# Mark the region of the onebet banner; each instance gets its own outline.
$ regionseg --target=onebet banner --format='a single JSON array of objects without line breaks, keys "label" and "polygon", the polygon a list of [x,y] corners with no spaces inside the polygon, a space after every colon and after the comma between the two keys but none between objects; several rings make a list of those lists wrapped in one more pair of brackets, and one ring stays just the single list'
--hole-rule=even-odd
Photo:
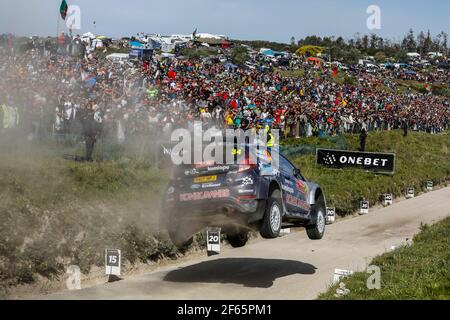
[{"label": "onebet banner", "polygon": [[357,168],[372,171],[378,173],[393,174],[395,170],[395,153],[381,153],[357,152],[341,150],[323,149],[317,149],[316,156],[316,164],[333,168]]}]

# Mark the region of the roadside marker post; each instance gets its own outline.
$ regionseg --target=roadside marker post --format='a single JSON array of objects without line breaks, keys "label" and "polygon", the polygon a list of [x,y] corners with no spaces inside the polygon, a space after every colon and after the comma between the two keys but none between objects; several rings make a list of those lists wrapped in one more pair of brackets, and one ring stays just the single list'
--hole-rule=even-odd
[{"label": "roadside marker post", "polygon": [[408,189],[407,187],[406,198],[409,199],[414,198],[415,196],[415,191],[413,187],[409,187]]},{"label": "roadside marker post", "polygon": [[360,206],[360,215],[364,215],[369,213],[369,201],[361,201]]},{"label": "roadside marker post", "polygon": [[334,285],[338,283],[345,277],[349,276],[353,274],[353,271],[349,270],[341,269],[336,269],[334,270],[333,285]]},{"label": "roadside marker post", "polygon": [[426,187],[427,191],[433,191],[433,181],[427,181],[427,183]]},{"label": "roadside marker post", "polygon": [[327,207],[326,209],[327,217],[326,215],[326,220],[327,224],[331,224],[335,222],[336,216],[336,212],[335,207]]},{"label": "roadside marker post", "polygon": [[121,272],[121,250],[115,249],[105,249],[105,271],[106,275],[109,275],[111,279],[112,277],[110,276],[120,276]]},{"label": "roadside marker post", "polygon": [[207,242],[207,252],[208,256],[216,255],[220,254],[220,247],[221,233],[221,229],[219,228],[210,228],[206,230]]},{"label": "roadside marker post", "polygon": [[386,193],[384,196],[384,206],[389,206],[393,204],[393,197],[392,193]]}]

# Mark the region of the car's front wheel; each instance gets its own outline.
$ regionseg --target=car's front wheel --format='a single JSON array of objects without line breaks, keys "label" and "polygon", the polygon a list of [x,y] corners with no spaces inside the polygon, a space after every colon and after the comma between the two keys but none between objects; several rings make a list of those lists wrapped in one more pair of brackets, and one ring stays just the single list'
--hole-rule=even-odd
[{"label": "car's front wheel", "polygon": [[267,206],[265,212],[262,224],[260,231],[261,237],[268,239],[277,238],[280,233],[282,222],[282,214],[283,210],[282,209],[281,194],[279,190],[274,190],[271,195],[267,202]]},{"label": "car's front wheel", "polygon": [[306,227],[306,231],[309,239],[313,240],[317,240],[322,239],[325,231],[326,217],[326,213],[325,202],[323,196],[324,195],[320,195],[316,202],[313,206],[311,215],[312,214],[314,221],[314,223]]}]

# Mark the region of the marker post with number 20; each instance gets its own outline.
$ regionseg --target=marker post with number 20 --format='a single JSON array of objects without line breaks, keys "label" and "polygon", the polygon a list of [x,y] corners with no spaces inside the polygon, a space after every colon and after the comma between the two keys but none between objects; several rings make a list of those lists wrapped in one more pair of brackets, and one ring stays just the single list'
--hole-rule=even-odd
[{"label": "marker post with number 20", "polygon": [[221,229],[219,228],[210,228],[206,230],[207,240],[207,252],[208,256],[216,255],[220,253],[220,239]]}]

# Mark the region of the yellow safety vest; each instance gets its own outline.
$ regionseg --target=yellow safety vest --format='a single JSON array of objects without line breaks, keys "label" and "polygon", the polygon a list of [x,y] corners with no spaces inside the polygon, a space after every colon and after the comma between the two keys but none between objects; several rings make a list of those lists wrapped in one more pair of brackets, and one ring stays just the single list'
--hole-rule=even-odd
[{"label": "yellow safety vest", "polygon": [[[12,128],[14,125],[10,126],[10,119],[11,115],[9,111],[9,107],[4,104],[0,107],[2,107],[3,115],[3,121],[2,125],[4,129]],[[20,117],[19,115],[19,111],[17,107],[12,108],[15,110],[15,125],[17,126],[19,126]]]},{"label": "yellow safety vest", "polygon": [[273,147],[275,143],[275,140],[273,135],[271,134],[273,133],[268,133],[269,137],[267,144],[267,147]]}]

